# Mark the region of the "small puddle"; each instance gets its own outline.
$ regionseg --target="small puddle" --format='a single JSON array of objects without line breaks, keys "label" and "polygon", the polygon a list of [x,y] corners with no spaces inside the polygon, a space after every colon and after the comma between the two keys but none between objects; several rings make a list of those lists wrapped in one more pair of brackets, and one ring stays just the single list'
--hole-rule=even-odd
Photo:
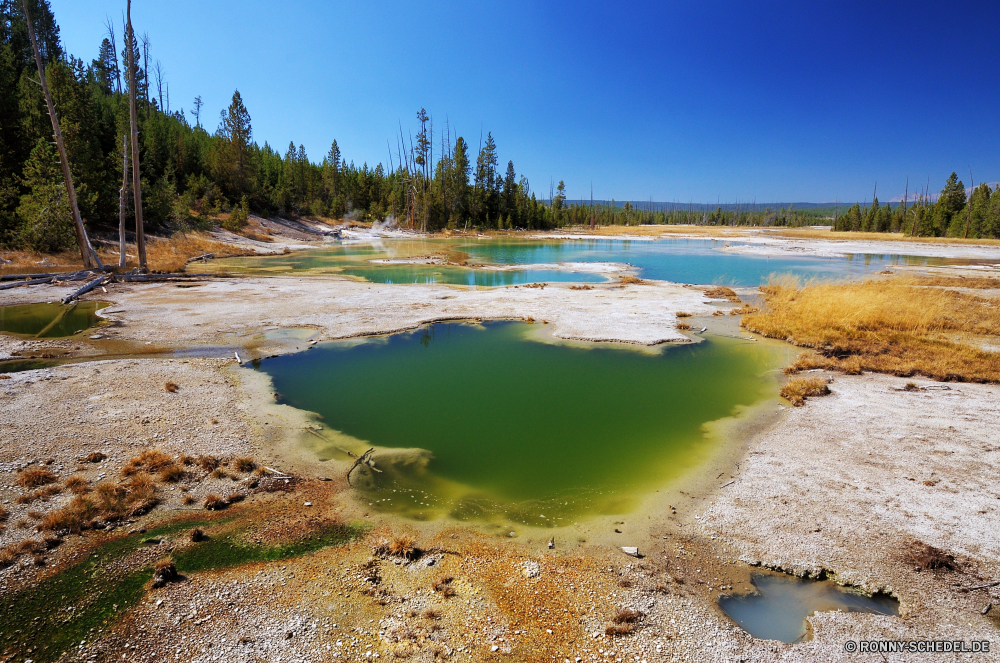
[{"label": "small puddle", "polygon": [[102,321],[96,312],[111,305],[106,302],[85,301],[64,305],[56,303],[29,304],[0,307],[0,332],[24,337],[41,338],[62,338],[76,335],[97,325]]},{"label": "small puddle", "polygon": [[807,639],[808,629],[806,618],[818,612],[833,611],[845,611],[897,616],[899,612],[899,603],[895,598],[882,594],[871,596],[840,586],[830,581],[806,580],[788,576],[765,574],[754,574],[751,581],[757,591],[753,594],[724,596],[719,599],[719,607],[745,631],[756,638],[776,640],[787,643],[795,643]]}]

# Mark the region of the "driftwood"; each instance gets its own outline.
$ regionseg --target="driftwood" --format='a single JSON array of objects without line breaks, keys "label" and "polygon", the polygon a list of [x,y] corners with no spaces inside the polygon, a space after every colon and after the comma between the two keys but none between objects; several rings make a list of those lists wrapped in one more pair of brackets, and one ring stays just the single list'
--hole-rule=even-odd
[{"label": "driftwood", "polygon": [[53,282],[54,277],[51,276],[47,277],[0,284],[0,290],[4,290],[24,286],[48,283]]},{"label": "driftwood", "polygon": [[214,252],[205,254],[190,258],[185,262],[188,263],[200,260],[206,261],[215,257]]},{"label": "driftwood", "polygon": [[108,276],[102,275],[88,283],[73,293],[63,299],[63,304],[67,304],[72,300],[76,299],[104,283]]},{"label": "driftwood", "polygon": [[13,281],[23,279],[40,279],[50,277],[60,280],[79,280],[96,271],[88,269],[71,272],[57,272],[29,274],[14,274],[0,275],[0,281]]},{"label": "driftwood", "polygon": [[964,591],[968,592],[971,591],[991,588],[993,587],[1000,586],[1000,581],[994,582],[977,586],[966,588]]},{"label": "driftwood", "polygon": [[371,457],[374,451],[374,448],[370,448],[360,456],[356,456],[348,451],[351,456],[356,458],[355,462],[347,473],[347,481],[350,486],[350,476],[354,469],[360,465],[366,465],[376,472],[382,473],[382,471],[375,467],[374,462]]}]

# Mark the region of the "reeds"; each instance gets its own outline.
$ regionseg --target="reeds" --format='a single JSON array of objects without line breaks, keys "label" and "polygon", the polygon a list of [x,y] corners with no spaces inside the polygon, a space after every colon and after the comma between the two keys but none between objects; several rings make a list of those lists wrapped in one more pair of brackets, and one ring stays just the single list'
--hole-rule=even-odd
[{"label": "reeds", "polygon": [[1000,332],[1000,298],[983,296],[934,285],[937,280],[897,277],[852,283],[801,283],[791,279],[778,279],[761,288],[766,305],[763,311],[743,311],[742,326],[751,331],[812,348],[789,368],[790,373],[819,367],[854,374],[869,371],[903,376],[922,375],[939,380],[1000,382],[1000,354],[980,349],[984,341],[995,342]]}]

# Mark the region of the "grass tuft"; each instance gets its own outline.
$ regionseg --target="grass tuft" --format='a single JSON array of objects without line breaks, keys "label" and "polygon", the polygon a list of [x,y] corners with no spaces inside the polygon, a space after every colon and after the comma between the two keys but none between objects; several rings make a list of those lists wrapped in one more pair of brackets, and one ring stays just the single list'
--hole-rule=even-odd
[{"label": "grass tuft", "polygon": [[144,452],[129,461],[123,468],[121,472],[123,476],[127,477],[142,472],[157,472],[173,464],[174,462],[172,457],[158,449],[152,449]]},{"label": "grass tuft", "polygon": [[225,499],[218,495],[213,493],[211,493],[205,496],[203,504],[204,508],[208,510],[221,510],[227,507],[228,503]]},{"label": "grass tuft", "polygon": [[811,397],[817,397],[831,394],[827,381],[821,378],[792,378],[785,383],[781,389],[780,395],[796,407],[804,405],[806,398]]},{"label": "grass tuft", "polygon": [[165,390],[170,393],[174,393],[178,391],[179,385],[173,382],[169,381],[165,385]]},{"label": "grass tuft", "polygon": [[69,490],[76,495],[85,494],[91,490],[89,483],[85,478],[78,475],[74,475],[66,479],[64,486]]},{"label": "grass tuft", "polygon": [[715,299],[725,299],[734,303],[742,301],[733,289],[725,286],[718,286],[704,292],[705,296]]},{"label": "grass tuft", "polygon": [[231,467],[237,471],[243,473],[247,473],[251,472],[257,468],[257,464],[252,458],[246,457],[243,457],[232,460]]},{"label": "grass tuft", "polygon": [[108,457],[106,455],[100,452],[92,452],[84,458],[85,461],[91,463],[100,463]]},{"label": "grass tuft", "polygon": [[40,468],[24,470],[19,474],[16,483],[20,486],[28,488],[36,488],[56,481],[56,475],[48,469]]}]

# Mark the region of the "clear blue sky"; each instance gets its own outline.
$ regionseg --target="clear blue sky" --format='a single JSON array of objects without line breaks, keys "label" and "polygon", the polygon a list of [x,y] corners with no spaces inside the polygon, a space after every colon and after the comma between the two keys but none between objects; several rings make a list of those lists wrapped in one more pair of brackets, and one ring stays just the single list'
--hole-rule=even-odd
[{"label": "clear blue sky", "polygon": [[[433,116],[436,135],[449,122],[476,149],[481,129],[494,132],[503,168],[509,158],[540,194],[547,196],[550,178],[566,180],[569,196],[602,198],[695,201],[850,201],[868,199],[877,180],[881,200],[901,194],[908,174],[912,190],[930,179],[934,191],[954,169],[967,184],[970,165],[977,182],[1000,180],[1000,2],[719,1],[679,2],[380,2],[216,0],[135,0],[132,15],[138,33],[147,32],[169,82],[171,107],[190,109],[195,94],[204,98],[203,122],[212,131],[236,87],[251,113],[255,139],[284,151],[290,140],[304,144],[311,160],[319,161],[335,137],[346,158],[357,163],[388,161],[386,139],[394,144],[399,121],[408,132],[421,105]],[[96,56],[106,15],[120,22],[125,0],[50,0],[67,50],[89,61]]]}]

